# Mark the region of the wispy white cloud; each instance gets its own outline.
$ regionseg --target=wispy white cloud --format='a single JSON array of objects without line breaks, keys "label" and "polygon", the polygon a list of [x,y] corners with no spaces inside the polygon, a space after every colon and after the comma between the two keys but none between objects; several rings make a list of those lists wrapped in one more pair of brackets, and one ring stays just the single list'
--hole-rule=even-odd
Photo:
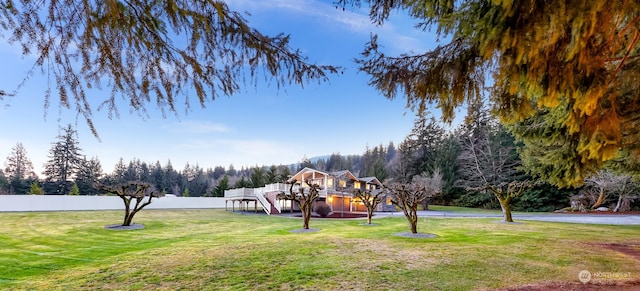
[{"label": "wispy white cloud", "polygon": [[223,124],[219,123],[214,123],[207,121],[188,120],[186,121],[178,122],[167,126],[169,131],[170,130],[173,132],[177,132],[197,134],[223,133],[232,131],[230,128]]},{"label": "wispy white cloud", "polygon": [[298,15],[304,15],[323,20],[330,24],[347,29],[354,32],[369,33],[374,24],[371,24],[367,15],[359,14],[351,11],[338,9],[329,3],[312,0],[298,0],[294,1],[288,0],[264,0],[260,1],[250,0],[229,0],[228,3],[230,7],[238,10],[250,12],[260,10],[284,10],[292,12]]},{"label": "wispy white cloud", "polygon": [[299,152],[289,145],[275,141],[262,139],[192,139],[176,146],[177,152],[191,152],[208,153],[201,157],[201,162],[210,159],[215,160],[217,164],[225,165],[232,164],[239,166],[268,165],[297,161],[300,157],[293,153]]},{"label": "wispy white cloud", "polygon": [[383,26],[378,26],[372,23],[368,15],[368,10],[364,9],[354,10],[347,9],[343,10],[335,7],[330,3],[314,0],[264,0],[260,1],[248,0],[228,0],[230,7],[241,11],[249,11],[272,10],[287,11],[293,14],[307,16],[311,19],[316,19],[326,26],[348,31],[362,35],[368,35],[372,33],[379,34],[381,44],[390,49],[392,53],[417,53],[433,47],[434,41],[425,42],[425,38],[430,38],[430,35],[425,34],[423,38],[419,36],[410,36],[410,34],[415,34],[416,31],[412,24],[407,24],[406,29],[400,26],[394,25],[394,20],[386,21]]},{"label": "wispy white cloud", "polygon": [[387,34],[384,36],[389,38],[381,39],[391,45],[394,50],[398,53],[406,53],[410,54],[421,53],[428,49],[425,44],[424,40],[413,37],[408,36],[399,34]]},{"label": "wispy white cloud", "polygon": [[213,152],[229,152],[246,156],[262,157],[263,156],[277,155],[288,152],[287,146],[275,141],[272,141],[260,139],[194,139],[180,145],[181,148],[195,150],[210,150]]}]

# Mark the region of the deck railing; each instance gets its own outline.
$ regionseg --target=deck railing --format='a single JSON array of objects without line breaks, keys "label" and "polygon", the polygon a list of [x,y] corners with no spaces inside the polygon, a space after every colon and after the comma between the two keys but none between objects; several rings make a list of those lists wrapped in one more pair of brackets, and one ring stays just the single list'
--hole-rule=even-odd
[{"label": "deck railing", "polygon": [[286,192],[290,189],[289,188],[288,184],[282,183],[275,183],[271,184],[265,185],[264,190],[266,192]]},{"label": "deck railing", "polygon": [[227,198],[254,198],[255,196],[254,192],[252,188],[237,188],[235,189],[229,189],[224,191],[224,197]]},{"label": "deck railing", "polygon": [[271,213],[271,204],[264,196],[264,187],[262,188],[254,188],[253,191],[254,196],[259,200],[265,212],[270,215]]},{"label": "deck railing", "polygon": [[282,208],[280,204],[277,199],[274,199],[273,201],[273,205],[276,209],[279,212],[277,213],[282,213]]},{"label": "deck railing", "polygon": [[[275,183],[266,185],[260,188],[241,188],[231,189],[225,190],[224,195],[225,198],[241,199],[245,198],[252,199],[257,199],[261,204],[264,210],[267,214],[271,214],[271,205],[278,210],[278,214],[282,212],[282,207],[276,198],[271,204],[265,197],[264,194],[270,192],[283,192],[288,194],[290,188],[290,184],[282,183]],[[328,190],[324,189],[319,191],[319,197],[323,198],[327,197]],[[294,193],[298,193],[301,185],[294,185],[293,190]]]}]

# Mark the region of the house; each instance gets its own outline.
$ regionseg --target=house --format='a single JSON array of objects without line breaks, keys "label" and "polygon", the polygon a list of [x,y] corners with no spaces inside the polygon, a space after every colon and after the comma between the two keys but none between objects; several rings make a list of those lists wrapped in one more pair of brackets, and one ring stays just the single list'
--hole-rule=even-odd
[{"label": "house", "polygon": [[[363,191],[370,190],[374,193],[382,191],[382,183],[375,177],[358,178],[348,170],[333,172],[325,172],[309,168],[304,168],[289,179],[284,183],[270,184],[260,188],[246,188],[225,190],[225,197],[227,202],[232,202],[233,211],[235,208],[235,201],[239,202],[240,209],[248,209],[251,202],[257,212],[259,204],[267,214],[279,214],[286,210],[293,211],[299,210],[293,201],[285,199],[284,193],[288,193],[292,184],[294,193],[303,188],[308,188],[310,184],[318,184],[321,189],[316,202],[322,201],[327,203],[334,212],[366,212],[366,207],[359,199],[354,197],[353,192],[357,189]],[[390,199],[385,196],[375,211],[395,211],[395,207],[391,203]]]}]

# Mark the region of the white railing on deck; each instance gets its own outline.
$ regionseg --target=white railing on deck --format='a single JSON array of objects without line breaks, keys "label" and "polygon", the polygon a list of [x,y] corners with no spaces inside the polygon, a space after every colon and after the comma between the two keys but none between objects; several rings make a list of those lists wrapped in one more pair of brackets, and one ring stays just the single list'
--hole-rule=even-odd
[{"label": "white railing on deck", "polygon": [[288,185],[283,183],[275,183],[271,184],[265,185],[265,192],[287,192],[289,189]]},{"label": "white railing on deck", "polygon": [[282,208],[280,204],[277,199],[274,199],[273,202],[273,206],[277,209],[278,213],[282,213],[282,209],[280,208]]},{"label": "white railing on deck", "polygon": [[[277,192],[277,193],[281,192],[288,193],[289,189],[289,185],[284,183],[275,183],[271,184],[265,185],[263,194],[266,193]],[[282,207],[275,196],[274,197],[272,204],[274,207],[278,212],[278,213],[282,213]]]},{"label": "white railing on deck", "polygon": [[[273,204],[268,201],[263,194],[270,192],[283,192],[288,194],[289,190],[290,184],[282,183],[275,183],[273,184],[269,184],[264,187],[258,188],[241,188],[225,190],[225,198],[246,198],[251,199],[255,198],[261,203],[264,210],[267,214],[271,214],[271,205],[278,210],[278,214],[282,212],[282,207],[278,200],[274,198]],[[319,191],[319,197],[326,198],[328,190],[324,189]],[[293,190],[294,193],[298,193],[301,186],[299,185],[294,185]]]},{"label": "white railing on deck", "polygon": [[238,188],[234,189],[224,190],[224,197],[227,198],[245,198],[243,197],[251,198],[255,197],[254,194],[255,196],[253,189],[249,188]]},{"label": "white railing on deck", "polygon": [[[290,185],[291,184],[281,183],[275,183],[271,184],[265,185],[264,190],[266,192],[284,192],[287,194],[289,193]],[[294,185],[293,190],[294,192],[298,192],[301,185],[297,184],[299,185]]]},{"label": "white railing on deck", "polygon": [[259,200],[265,212],[270,215],[271,213],[271,203],[269,203],[266,199],[263,194],[264,192],[264,188],[255,188],[253,189],[255,197]]}]

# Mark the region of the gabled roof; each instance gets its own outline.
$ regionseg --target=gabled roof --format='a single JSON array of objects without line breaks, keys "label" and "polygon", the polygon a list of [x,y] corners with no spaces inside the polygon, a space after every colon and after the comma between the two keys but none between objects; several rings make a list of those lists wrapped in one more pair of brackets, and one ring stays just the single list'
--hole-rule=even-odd
[{"label": "gabled roof", "polygon": [[359,180],[368,184],[373,184],[377,185],[382,186],[382,183],[375,177],[363,177],[365,178],[360,178]]},{"label": "gabled roof", "polygon": [[349,171],[347,170],[343,170],[341,171],[331,172],[330,174],[336,178],[345,177],[352,180],[357,181],[359,180],[356,176]]},{"label": "gabled roof", "polygon": [[332,176],[338,179],[344,177],[353,181],[358,181],[363,182],[368,184],[383,185],[376,177],[372,177],[358,178],[354,174],[347,170],[337,171],[328,173],[307,167],[305,167],[287,180],[287,183],[293,183],[294,181],[301,182],[306,181],[313,178],[324,178]]},{"label": "gabled roof", "polygon": [[317,179],[321,176],[328,176],[329,174],[325,172],[317,170],[311,168],[305,167],[297,173],[287,180],[287,183],[292,183],[296,181],[299,182],[303,182],[310,179],[315,176]]}]

